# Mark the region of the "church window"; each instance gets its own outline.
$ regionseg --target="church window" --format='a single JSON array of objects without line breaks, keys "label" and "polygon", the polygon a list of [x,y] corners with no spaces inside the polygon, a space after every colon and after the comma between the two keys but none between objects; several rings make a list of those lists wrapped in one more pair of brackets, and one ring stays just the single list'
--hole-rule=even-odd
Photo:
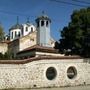
[{"label": "church window", "polygon": [[55,79],[55,78],[57,74],[57,72],[55,68],[53,67],[49,67],[46,72],[46,76],[48,80],[52,80]]},{"label": "church window", "polygon": [[24,33],[24,28],[22,28],[21,33],[22,36]]},{"label": "church window", "polygon": [[13,40],[13,31],[11,37]]},{"label": "church window", "polygon": [[46,21],[46,26],[48,26],[48,21]]},{"label": "church window", "polygon": [[15,30],[15,37],[17,37],[17,32]]},{"label": "church window", "polygon": [[26,27],[26,31],[28,31],[28,27]]},{"label": "church window", "polygon": [[31,27],[31,32],[33,32],[33,27]]},{"label": "church window", "polygon": [[77,73],[77,71],[75,67],[72,66],[68,68],[67,73],[67,77],[70,79],[72,79],[76,77]]},{"label": "church window", "polygon": [[18,32],[18,37],[20,37],[20,32]]},{"label": "church window", "polygon": [[37,23],[37,27],[39,27],[39,20]]},{"label": "church window", "polygon": [[41,21],[41,26],[44,26],[44,21]]}]

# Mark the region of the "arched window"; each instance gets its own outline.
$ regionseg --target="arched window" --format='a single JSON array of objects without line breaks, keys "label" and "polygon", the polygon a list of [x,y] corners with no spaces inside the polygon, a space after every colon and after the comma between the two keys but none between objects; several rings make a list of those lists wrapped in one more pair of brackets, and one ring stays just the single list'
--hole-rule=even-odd
[{"label": "arched window", "polygon": [[46,26],[48,26],[48,21],[46,21]]},{"label": "arched window", "polygon": [[31,32],[33,32],[33,27],[31,27]]},{"label": "arched window", "polygon": [[39,20],[37,23],[37,27],[39,27]]},{"label": "arched window", "polygon": [[44,21],[41,21],[41,26],[44,26]]},{"label": "arched window", "polygon": [[25,34],[24,33],[24,28],[22,26],[21,35]]},{"label": "arched window", "polygon": [[26,27],[26,31],[28,31],[28,27]]},{"label": "arched window", "polygon": [[17,32],[15,30],[15,37],[17,37]]},{"label": "arched window", "polygon": [[13,40],[13,33],[12,31],[11,37]]},{"label": "arched window", "polygon": [[20,30],[18,33],[18,37],[20,37]]}]

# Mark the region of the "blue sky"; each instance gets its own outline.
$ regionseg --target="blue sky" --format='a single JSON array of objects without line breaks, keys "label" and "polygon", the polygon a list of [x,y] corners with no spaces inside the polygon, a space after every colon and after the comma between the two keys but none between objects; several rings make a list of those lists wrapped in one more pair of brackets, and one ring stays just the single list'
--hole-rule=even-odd
[{"label": "blue sky", "polygon": [[[68,25],[68,23],[70,20],[70,15],[72,14],[73,10],[79,9],[84,7],[82,7],[71,5],[66,4],[62,3],[59,3],[48,0],[0,0],[0,22],[3,26],[6,33],[10,32],[9,31],[9,29],[12,25],[16,24],[17,16],[19,16],[19,23],[21,23],[21,24],[26,22],[26,21],[29,16],[30,22],[35,24],[35,20],[37,17],[38,16],[42,14],[42,11],[46,11],[44,12],[49,16],[52,21],[51,26],[51,33],[52,37],[56,40],[59,40],[60,36],[59,30],[62,30],[63,27],[67,25]],[[86,5],[86,7],[90,5],[90,4],[79,3],[78,1],[78,3],[71,0],[61,0],[59,1],[64,1],[76,4],[85,5]],[[83,0],[81,1],[90,2],[90,0]]]}]

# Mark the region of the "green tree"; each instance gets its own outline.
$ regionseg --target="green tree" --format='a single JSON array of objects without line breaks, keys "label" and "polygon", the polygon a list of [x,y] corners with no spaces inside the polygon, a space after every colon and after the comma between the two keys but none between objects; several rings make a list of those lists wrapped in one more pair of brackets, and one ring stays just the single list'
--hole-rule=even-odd
[{"label": "green tree", "polygon": [[3,54],[1,52],[0,55],[0,60],[12,60],[17,58],[14,58],[14,56],[12,52],[10,51],[12,50],[8,50],[7,52]]},{"label": "green tree", "polygon": [[1,52],[0,54],[0,60],[4,59],[3,58],[3,54]]},{"label": "green tree", "polygon": [[0,42],[4,40],[4,33],[2,25],[0,23]]},{"label": "green tree", "polygon": [[69,26],[64,27],[62,31],[61,32],[61,36],[62,38],[60,39],[59,50],[64,53],[67,54],[75,54],[80,55],[86,57],[90,57],[90,7],[88,8],[82,9],[74,11],[72,15],[71,16],[71,20],[68,25]]},{"label": "green tree", "polygon": [[10,60],[14,59],[14,56],[12,52],[10,51],[12,50],[8,50],[3,56],[3,60]]}]

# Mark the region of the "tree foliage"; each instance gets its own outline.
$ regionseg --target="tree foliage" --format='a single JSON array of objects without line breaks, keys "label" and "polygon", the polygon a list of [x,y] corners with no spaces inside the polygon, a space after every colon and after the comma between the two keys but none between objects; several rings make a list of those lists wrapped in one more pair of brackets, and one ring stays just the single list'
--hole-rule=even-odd
[{"label": "tree foliage", "polygon": [[4,40],[4,31],[2,25],[0,23],[0,42]]},{"label": "tree foliage", "polygon": [[0,55],[0,60],[10,60],[15,59],[13,54],[9,49],[7,52],[3,54],[1,52]]},{"label": "tree foliage", "polygon": [[73,54],[80,55],[86,57],[90,57],[90,8],[84,8],[86,9],[82,9],[74,11],[72,15],[71,16],[71,20],[68,25],[69,26],[65,26],[61,32],[61,36],[62,38],[60,40],[59,48],[61,52],[68,54]]}]

